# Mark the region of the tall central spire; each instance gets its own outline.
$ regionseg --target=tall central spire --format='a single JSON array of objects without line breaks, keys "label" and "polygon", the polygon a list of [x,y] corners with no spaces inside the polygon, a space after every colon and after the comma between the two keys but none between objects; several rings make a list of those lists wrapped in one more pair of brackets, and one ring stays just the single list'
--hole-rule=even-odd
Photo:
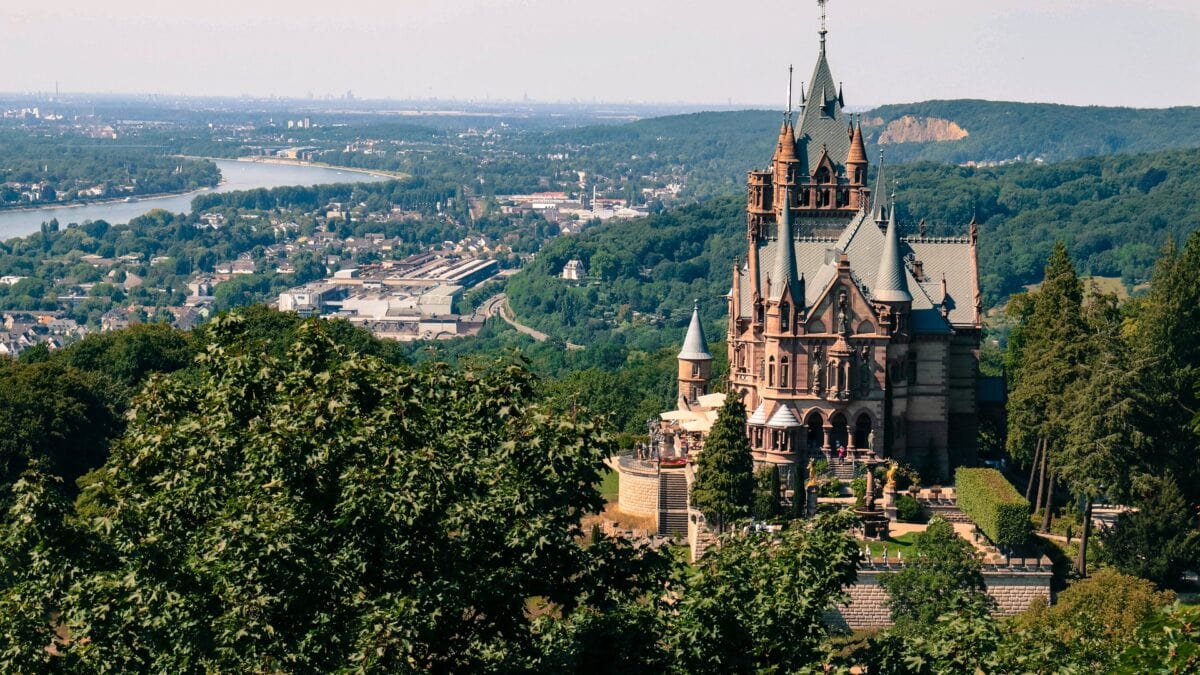
[{"label": "tall central spire", "polygon": [[822,54],[824,54],[827,31],[826,20],[826,4],[827,0],[817,0],[820,10],[820,28],[819,32],[820,40],[820,50]]}]

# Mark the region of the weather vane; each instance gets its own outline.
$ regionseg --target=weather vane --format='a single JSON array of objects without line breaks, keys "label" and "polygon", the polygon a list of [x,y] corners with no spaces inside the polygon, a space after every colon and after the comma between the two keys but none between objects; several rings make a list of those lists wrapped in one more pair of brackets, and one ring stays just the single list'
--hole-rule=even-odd
[{"label": "weather vane", "polygon": [[826,4],[827,0],[817,0],[820,10],[820,34],[822,41],[823,41],[827,32],[826,25]]}]

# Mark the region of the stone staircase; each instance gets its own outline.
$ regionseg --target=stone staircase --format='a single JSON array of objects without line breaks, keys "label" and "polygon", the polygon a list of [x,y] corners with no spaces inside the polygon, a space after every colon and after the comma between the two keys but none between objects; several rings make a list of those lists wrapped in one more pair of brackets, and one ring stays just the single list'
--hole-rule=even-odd
[{"label": "stone staircase", "polygon": [[839,459],[831,453],[827,454],[823,452],[816,452],[815,454],[810,453],[808,458],[816,461],[823,460],[827,463],[834,476],[843,482],[848,482],[853,480],[855,476],[855,464],[848,459]]},{"label": "stone staircase", "polygon": [[673,536],[688,536],[688,488],[686,476],[683,471],[675,471],[665,470],[660,473],[659,480],[659,514],[658,531],[660,535]]},{"label": "stone staircase", "polygon": [[855,476],[855,467],[853,463],[847,460],[841,460],[834,458],[830,460],[827,460],[830,468],[839,481],[848,482],[853,480]]}]

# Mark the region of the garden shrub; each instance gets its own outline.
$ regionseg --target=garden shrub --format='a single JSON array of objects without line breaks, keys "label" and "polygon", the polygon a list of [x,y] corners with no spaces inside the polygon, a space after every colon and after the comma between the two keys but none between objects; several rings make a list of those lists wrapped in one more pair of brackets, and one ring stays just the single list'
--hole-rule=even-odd
[{"label": "garden shrub", "polygon": [[995,545],[1003,547],[1018,546],[1026,543],[1031,531],[1031,523],[1029,519],[1029,504],[997,470],[988,468],[962,468],[956,470],[955,479],[958,506]]}]

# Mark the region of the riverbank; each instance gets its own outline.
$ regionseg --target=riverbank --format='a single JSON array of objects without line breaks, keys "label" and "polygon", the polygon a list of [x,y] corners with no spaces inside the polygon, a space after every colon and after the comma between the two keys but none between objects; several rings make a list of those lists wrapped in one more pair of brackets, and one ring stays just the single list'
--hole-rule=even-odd
[{"label": "riverbank", "polygon": [[217,182],[217,184],[178,192],[165,192],[149,193],[102,199],[77,200],[60,202],[53,202],[16,206],[6,206],[0,205],[0,212],[11,212],[15,213],[48,209],[61,209],[82,208],[90,206],[99,206],[108,204],[135,203],[140,201],[187,195],[193,195],[219,188],[224,179]]},{"label": "riverbank", "polygon": [[104,220],[113,224],[125,223],[152,210],[161,209],[174,213],[190,213],[193,199],[197,196],[230,192],[291,186],[303,186],[396,180],[394,176],[371,172],[356,171],[340,168],[298,164],[294,162],[273,162],[237,161],[232,159],[208,158],[216,163],[221,172],[221,179],[216,187],[157,197],[143,196],[129,202],[124,199],[51,206],[20,210],[0,210],[0,241],[36,233],[43,223],[56,218],[63,225],[91,220]]},{"label": "riverbank", "polygon": [[232,158],[225,158],[198,156],[176,155],[176,157],[187,159],[203,159],[213,161],[217,160],[304,167],[311,167],[369,175],[396,180],[404,180],[410,178],[409,174],[404,173],[344,166],[320,162],[287,158],[251,156]]}]

